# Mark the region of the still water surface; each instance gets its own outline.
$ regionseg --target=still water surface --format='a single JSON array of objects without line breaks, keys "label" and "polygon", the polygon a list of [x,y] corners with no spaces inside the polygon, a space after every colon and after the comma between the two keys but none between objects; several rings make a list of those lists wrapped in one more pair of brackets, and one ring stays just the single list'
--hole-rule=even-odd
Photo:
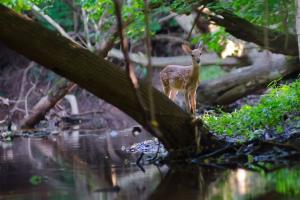
[{"label": "still water surface", "polygon": [[187,167],[179,166],[171,169],[167,166],[158,167],[151,165],[145,167],[145,172],[141,171],[134,163],[139,155],[129,154],[124,151],[124,147],[147,138],[147,136],[134,137],[124,134],[75,131],[62,133],[58,135],[45,138],[15,138],[12,143],[0,143],[0,199],[11,200],[95,200],[105,200],[122,199],[126,200],[151,199],[161,199],[184,200],[195,199],[199,200],[208,199],[242,200],[247,199],[300,199],[300,167],[296,167],[281,169],[271,173],[253,172],[242,169],[230,170],[221,170],[191,166]]}]

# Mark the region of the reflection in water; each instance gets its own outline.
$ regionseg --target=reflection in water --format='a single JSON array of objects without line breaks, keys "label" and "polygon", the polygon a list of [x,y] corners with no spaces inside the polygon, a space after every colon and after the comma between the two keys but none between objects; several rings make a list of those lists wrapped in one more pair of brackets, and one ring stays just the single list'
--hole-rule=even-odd
[{"label": "reflection in water", "polygon": [[144,140],[145,136],[134,137],[130,136],[126,138],[126,134],[115,135],[110,133],[90,133],[78,132],[72,135],[72,132],[64,132],[59,135],[46,138],[17,138],[11,143],[0,143],[0,199],[18,200],[61,199],[71,200],[75,199],[100,200],[123,199],[127,200],[144,199],[170,199],[174,200],[189,199],[223,199],[227,200],[262,199],[300,199],[300,170],[296,167],[292,169],[283,169],[270,173],[260,173],[247,171],[243,169],[231,170],[221,170],[191,166],[175,166],[170,169],[166,166],[159,167],[153,166],[145,166],[145,174],[133,164],[138,155],[129,155],[121,150],[123,146],[128,146],[139,140]]}]

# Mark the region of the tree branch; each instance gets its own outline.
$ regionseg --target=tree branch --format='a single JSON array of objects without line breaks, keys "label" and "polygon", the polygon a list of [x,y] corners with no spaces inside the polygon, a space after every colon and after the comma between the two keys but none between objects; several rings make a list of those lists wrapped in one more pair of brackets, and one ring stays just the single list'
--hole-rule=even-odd
[{"label": "tree branch", "polygon": [[269,42],[268,46],[265,48],[271,51],[271,52],[294,56],[298,56],[297,38],[295,34],[287,33],[283,33],[264,27],[253,24],[246,20],[241,18],[229,11],[225,10],[218,10],[215,15],[201,12],[209,17],[211,21],[215,22],[218,26],[223,26],[227,32],[238,38],[246,41],[255,43],[264,48],[265,44],[264,33],[267,32],[267,39]]}]

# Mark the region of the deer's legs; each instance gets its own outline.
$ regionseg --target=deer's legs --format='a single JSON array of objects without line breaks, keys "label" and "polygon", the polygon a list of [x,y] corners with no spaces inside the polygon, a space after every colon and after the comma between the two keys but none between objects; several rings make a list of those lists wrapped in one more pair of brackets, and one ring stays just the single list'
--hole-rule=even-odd
[{"label": "deer's legs", "polygon": [[186,90],[185,95],[185,101],[187,109],[187,110],[190,109],[191,109],[190,98],[190,96],[188,92]]},{"label": "deer's legs", "polygon": [[171,90],[172,89],[168,86],[163,85],[163,90],[165,95],[169,97],[170,97]]},{"label": "deer's legs", "polygon": [[169,97],[172,101],[174,101],[176,97],[178,91],[173,89],[174,90],[171,90]]},{"label": "deer's legs", "polygon": [[194,91],[190,93],[191,112],[194,113],[195,113],[196,109],[196,91]]}]

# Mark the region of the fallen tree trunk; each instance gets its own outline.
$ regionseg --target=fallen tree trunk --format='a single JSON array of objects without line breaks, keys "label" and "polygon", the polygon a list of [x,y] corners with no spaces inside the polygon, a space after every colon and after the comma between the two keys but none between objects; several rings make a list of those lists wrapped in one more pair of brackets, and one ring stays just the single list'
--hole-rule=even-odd
[{"label": "fallen tree trunk", "polygon": [[[228,57],[224,59],[220,59],[216,54],[212,53],[202,54],[201,61],[202,65],[215,65],[215,64],[223,66],[239,66],[244,65],[245,61],[243,59],[239,59],[234,57]],[[190,56],[176,56],[172,57],[152,57],[151,59],[153,68],[154,67],[164,67],[168,65],[183,65],[183,66],[192,64],[192,60]],[[147,58],[145,55],[136,53],[130,53],[129,55],[132,62],[143,65],[143,66],[147,66]],[[118,58],[116,59],[122,60],[124,59],[123,55],[121,51],[116,49],[112,49],[108,54],[109,57]]]},{"label": "fallen tree trunk", "polygon": [[[142,125],[147,128],[148,122],[140,111],[135,95],[134,90],[131,86],[130,81],[124,71],[118,67],[67,39],[60,36],[56,33],[48,30],[35,22],[16,13],[10,9],[0,5],[0,41],[16,51],[37,62],[60,75],[65,77],[75,82],[92,93],[122,110]],[[156,109],[155,115],[162,135],[156,135],[169,151],[177,155],[189,156],[191,152],[194,153],[199,149],[197,145],[199,142],[194,131],[195,127],[190,114],[186,113],[164,95],[157,90],[153,88],[153,97]],[[207,149],[211,145],[215,145],[216,138],[207,134],[207,130],[200,122],[198,127],[201,135],[201,141]],[[140,89],[141,97],[146,104],[145,111],[149,117],[149,101],[147,93],[147,86],[144,82],[140,82]]]},{"label": "fallen tree trunk", "polygon": [[197,91],[197,99],[200,104],[205,104],[216,105],[214,104],[222,105],[234,102],[236,100],[260,88],[265,86],[272,81],[293,73],[299,72],[300,68],[298,62],[287,61],[285,56],[278,54],[274,54],[267,52],[255,52],[250,54],[250,58],[253,62],[253,65],[237,69],[233,71],[227,75],[216,80],[208,81],[201,83]]}]

